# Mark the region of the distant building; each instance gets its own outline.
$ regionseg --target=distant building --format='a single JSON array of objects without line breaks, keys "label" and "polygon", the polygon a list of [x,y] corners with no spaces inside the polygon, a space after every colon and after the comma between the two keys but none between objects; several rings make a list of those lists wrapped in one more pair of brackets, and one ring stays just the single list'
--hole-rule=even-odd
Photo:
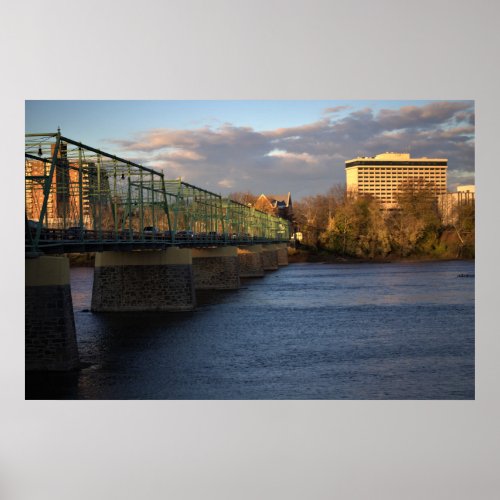
[{"label": "distant building", "polygon": [[467,205],[475,205],[475,185],[463,185],[461,186],[457,186],[457,191],[455,192],[443,194],[438,197],[438,208],[443,224],[446,225],[454,224],[457,219],[457,209],[462,206]]},{"label": "distant building", "polygon": [[405,185],[414,184],[423,185],[433,191],[436,196],[446,194],[447,172],[447,158],[411,158],[409,153],[400,153],[388,152],[371,157],[359,157],[345,161],[346,181],[348,193],[357,196],[369,195],[379,200],[384,208],[389,209],[397,208],[397,194]]},{"label": "distant building", "polygon": [[462,193],[470,193],[475,194],[475,185],[461,185],[457,186],[457,192]]},{"label": "distant building", "polygon": [[269,195],[262,194],[259,196],[254,205],[256,209],[279,216],[293,222],[293,207],[290,191],[285,195],[277,195],[267,194]]},{"label": "distant building", "polygon": [[[61,149],[58,155],[58,162],[51,183],[51,188],[47,201],[44,223],[51,228],[59,228],[79,225],[81,211],[84,224],[91,224],[93,217],[92,208],[90,202],[90,194],[92,186],[96,183],[95,164],[87,162],[81,164],[82,169],[81,190],[80,186],[80,166],[78,162],[67,160],[67,145],[61,142]],[[44,198],[44,185],[51,168],[51,163],[49,159],[44,160],[25,159],[25,205],[27,218],[35,221],[39,220]],[[103,179],[103,191],[109,188],[109,183]],[[54,152],[52,145],[51,157]]]}]

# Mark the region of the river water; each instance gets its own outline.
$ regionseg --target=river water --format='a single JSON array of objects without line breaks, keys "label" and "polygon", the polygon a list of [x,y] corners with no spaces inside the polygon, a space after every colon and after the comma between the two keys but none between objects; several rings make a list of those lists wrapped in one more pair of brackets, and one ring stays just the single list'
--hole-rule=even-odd
[{"label": "river water", "polygon": [[94,314],[89,312],[93,274],[92,268],[75,268],[70,272],[80,357],[89,366],[71,375],[27,375],[26,398],[75,399],[474,399],[474,264],[471,260],[442,262],[374,264],[291,264],[261,278],[243,281],[241,290],[198,295],[199,308],[193,313],[152,313]]}]

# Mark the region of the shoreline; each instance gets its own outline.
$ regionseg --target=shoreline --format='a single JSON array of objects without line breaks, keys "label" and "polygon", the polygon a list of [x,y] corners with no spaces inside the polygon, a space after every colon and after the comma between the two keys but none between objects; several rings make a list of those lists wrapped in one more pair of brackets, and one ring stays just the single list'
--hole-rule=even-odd
[{"label": "shoreline", "polygon": [[[474,258],[454,258],[450,257],[444,258],[438,258],[430,256],[414,256],[401,258],[396,256],[370,259],[365,258],[343,257],[326,252],[301,249],[288,248],[288,261],[290,264],[297,263],[323,263],[346,264],[386,264],[406,262],[406,263],[427,262],[464,261],[474,261]],[[70,267],[94,267],[94,253],[84,254],[75,253],[73,254],[66,254],[70,261]]]},{"label": "shoreline", "polygon": [[395,256],[383,258],[376,258],[372,259],[351,257],[343,257],[336,255],[327,253],[304,250],[298,250],[289,248],[288,257],[289,264],[298,263],[322,263],[345,264],[380,264],[403,263],[434,262],[459,261],[475,261],[475,258],[445,257],[447,258],[438,258],[430,256],[419,256],[399,257]]}]

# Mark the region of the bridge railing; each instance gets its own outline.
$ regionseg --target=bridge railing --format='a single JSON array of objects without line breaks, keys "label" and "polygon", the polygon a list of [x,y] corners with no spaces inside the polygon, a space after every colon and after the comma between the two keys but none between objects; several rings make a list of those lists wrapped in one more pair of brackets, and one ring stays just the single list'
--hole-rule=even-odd
[{"label": "bridge railing", "polygon": [[184,245],[229,244],[259,241],[287,241],[289,237],[288,222],[273,215],[264,213],[178,179],[166,180],[163,173],[70,139],[58,133],[26,134],[25,173],[26,252],[39,252],[65,244],[65,248],[81,244],[95,245],[120,244],[150,246],[178,244]]}]

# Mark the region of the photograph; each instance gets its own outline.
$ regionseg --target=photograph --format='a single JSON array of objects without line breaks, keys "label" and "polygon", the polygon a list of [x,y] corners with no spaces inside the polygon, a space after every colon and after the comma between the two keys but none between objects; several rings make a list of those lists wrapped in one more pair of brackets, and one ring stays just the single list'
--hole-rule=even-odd
[{"label": "photograph", "polygon": [[3,162],[2,209],[1,341],[0,500],[497,500],[500,490],[500,362],[499,310],[498,154],[500,5],[490,0],[351,1],[335,0],[187,0],[7,2],[0,16]]},{"label": "photograph", "polygon": [[471,400],[475,399],[475,103],[469,100],[28,100],[25,104],[25,339],[26,399],[290,400]]}]

